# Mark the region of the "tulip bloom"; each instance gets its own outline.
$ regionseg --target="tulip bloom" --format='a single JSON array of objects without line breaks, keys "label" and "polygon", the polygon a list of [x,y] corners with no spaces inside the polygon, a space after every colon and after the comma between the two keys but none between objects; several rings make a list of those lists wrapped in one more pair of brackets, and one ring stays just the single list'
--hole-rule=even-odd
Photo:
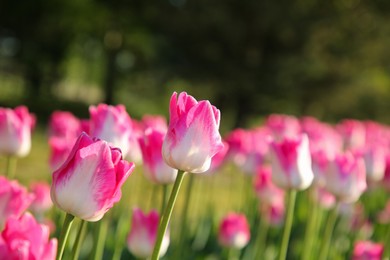
[{"label": "tulip bloom", "polygon": [[90,136],[98,138],[104,140],[110,143],[113,147],[117,147],[121,149],[123,156],[127,155],[130,147],[129,144],[130,135],[132,134],[132,122],[130,117],[126,111],[125,107],[122,105],[113,106],[104,104],[100,104],[96,107],[91,105],[89,109],[90,115]]},{"label": "tulip bloom", "polygon": [[38,223],[30,213],[26,213],[19,218],[17,217],[10,217],[7,222],[5,228],[2,232],[0,238],[0,255],[1,259],[13,259],[28,260],[32,259],[51,260],[55,260],[57,249],[57,240],[53,239],[49,240],[49,227]]},{"label": "tulip bloom", "polygon": [[301,126],[299,120],[295,117],[290,115],[278,114],[273,114],[269,115],[266,121],[265,125],[271,130],[272,134],[277,141],[282,140],[285,138],[294,138],[299,135],[300,135],[301,131]]},{"label": "tulip bloom", "polygon": [[32,202],[30,206],[30,209],[33,213],[42,215],[43,213],[51,208],[53,204],[50,195],[50,185],[46,183],[42,182],[38,182],[31,184],[30,188],[31,192],[34,196],[34,200]]},{"label": "tulip bloom", "polygon": [[312,169],[310,152],[309,149],[309,141],[307,135],[304,134],[294,139],[285,138],[282,142],[278,143],[274,141],[271,144],[272,179],[275,184],[284,189],[288,189],[303,190],[309,187],[312,183],[314,176]]},{"label": "tulip bloom", "polygon": [[254,180],[254,188],[257,195],[260,199],[262,203],[271,204],[275,201],[284,201],[283,196],[284,198],[284,190],[283,190],[278,187],[273,183],[271,178],[272,174],[271,169],[272,168],[268,167],[263,166],[265,167],[260,167],[258,168],[256,176]]},{"label": "tulip bloom", "polygon": [[10,181],[4,177],[0,175],[0,206],[1,204],[0,211],[0,231],[7,219],[12,216],[19,217],[29,207],[34,198],[34,196],[28,192],[26,188],[22,186],[16,181]]},{"label": "tulip bloom", "polygon": [[250,232],[249,225],[245,216],[246,215],[234,213],[230,213],[224,217],[219,227],[218,239],[220,244],[225,247],[241,249],[247,245],[250,239]]},{"label": "tulip bloom", "polygon": [[[153,210],[148,214],[144,214],[141,209],[135,208],[133,211],[131,230],[128,236],[127,241],[127,245],[129,250],[132,254],[138,258],[147,258],[151,256],[156,239],[159,222],[159,215],[157,211]],[[163,256],[166,252],[168,248],[170,241],[169,236],[169,232],[165,232],[160,252],[160,256]]]},{"label": "tulip bloom", "polygon": [[80,120],[71,113],[66,111],[54,111],[51,115],[49,125],[49,135],[63,138],[68,139],[76,139],[79,135],[81,132],[81,124]]},{"label": "tulip bloom", "polygon": [[366,172],[364,163],[363,159],[359,156],[355,156],[350,152],[346,152],[348,153],[338,155],[334,160],[330,162],[328,168],[327,172],[325,176],[326,180],[325,188],[334,195],[336,196],[337,200],[345,202],[353,202],[357,201],[361,194],[365,191],[367,187],[366,180]]},{"label": "tulip bloom", "polygon": [[155,183],[164,184],[169,184],[174,182],[177,174],[177,170],[170,167],[165,163],[162,157],[161,151],[165,133],[155,130],[149,127],[145,132],[143,137],[139,138],[139,144],[141,148],[144,164],[145,171],[144,172],[147,178],[151,181]]},{"label": "tulip bloom", "polygon": [[99,221],[107,211],[112,207],[114,203],[120,200],[121,196],[121,187],[134,168],[134,164],[122,160],[122,155],[119,149],[110,147],[106,141],[91,138],[83,132],[76,142],[66,162],[57,170],[53,174],[53,179],[51,189],[51,197],[55,205],[69,214],[87,221]]},{"label": "tulip bloom", "polygon": [[184,92],[180,93],[178,97],[176,91],[172,96],[170,102],[170,120],[167,134],[164,140],[162,151],[163,157],[166,163],[173,168],[188,172],[197,173],[201,173],[206,171],[210,168],[211,158],[223,148],[221,137],[219,132],[220,118],[220,111],[215,107],[211,105],[209,101],[197,101],[191,96]]},{"label": "tulip bloom", "polygon": [[31,131],[34,126],[35,122],[35,116],[29,113],[28,109],[24,106],[19,106],[14,109],[6,108],[0,108],[0,154],[8,156],[12,156],[23,157],[27,155],[30,151],[31,145]]},{"label": "tulip bloom", "polygon": [[75,142],[76,142],[77,138],[70,140],[65,138],[57,137],[54,136],[49,138],[50,155],[49,160],[49,164],[52,171],[54,171],[58,169],[66,160],[71,152]]},{"label": "tulip bloom", "polygon": [[384,247],[383,244],[377,243],[375,243],[371,241],[357,241],[354,247],[352,259],[355,260],[381,260],[384,251]]}]

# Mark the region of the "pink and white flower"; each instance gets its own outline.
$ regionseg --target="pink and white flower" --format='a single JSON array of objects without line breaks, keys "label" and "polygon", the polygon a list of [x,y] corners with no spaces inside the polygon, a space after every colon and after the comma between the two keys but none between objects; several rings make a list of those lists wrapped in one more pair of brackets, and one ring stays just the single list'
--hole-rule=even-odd
[{"label": "pink and white flower", "polygon": [[166,163],[173,168],[194,173],[201,173],[206,171],[210,168],[211,158],[223,148],[221,137],[219,132],[220,120],[220,111],[215,107],[211,105],[209,101],[203,100],[199,102],[185,92],[180,93],[178,97],[176,91],[172,96],[170,102],[170,120],[167,133],[163,143],[162,154]]},{"label": "pink and white flower", "polygon": [[250,231],[248,222],[245,215],[236,213],[228,213],[222,220],[219,227],[218,238],[219,243],[224,247],[241,249],[247,245],[250,239]]},{"label": "pink and white flower", "polygon": [[144,133],[143,137],[139,138],[139,143],[142,153],[144,165],[144,172],[146,177],[151,181],[155,183],[162,184],[169,184],[174,182],[176,178],[177,173],[177,169],[172,168],[166,164],[162,157],[161,151],[165,133],[151,128],[148,128]]},{"label": "pink and white flower", "polygon": [[19,106],[14,109],[6,108],[0,108],[0,154],[8,156],[12,156],[23,157],[27,155],[30,151],[31,147],[31,131],[35,124],[35,116],[29,113],[27,107],[23,106]]},{"label": "pink and white flower", "polygon": [[1,233],[0,240],[0,259],[7,259],[30,260],[32,259],[49,260],[55,260],[57,249],[57,239],[49,239],[50,230],[48,226],[38,223],[30,213],[26,213],[20,217],[10,217],[7,222],[5,228]]},{"label": "pink and white flower", "polygon": [[54,204],[61,209],[72,215],[87,221],[99,221],[104,215],[121,197],[121,187],[134,168],[134,164],[123,160],[121,152],[118,148],[111,148],[106,141],[91,138],[87,134],[82,133],[76,142],[66,162],[57,170],[53,174],[53,179],[51,189],[51,197]]},{"label": "pink and white flower", "polygon": [[384,245],[380,243],[375,243],[371,241],[359,241],[355,243],[353,253],[352,259],[355,260],[381,260],[384,250]]},{"label": "pink and white flower", "polygon": [[345,202],[355,202],[367,188],[366,177],[366,172],[365,168],[364,161],[359,155],[354,155],[350,152],[346,152],[345,154],[341,154],[337,155],[335,159],[330,162],[328,168],[327,172],[325,176],[326,180],[325,188],[334,195],[336,196],[337,200]]},{"label": "pink and white flower", "polygon": [[81,131],[81,123],[79,119],[70,112],[66,111],[54,111],[51,115],[49,122],[49,136],[52,137],[52,136],[59,137],[67,139],[75,139],[80,135]]},{"label": "pink and white flower", "polygon": [[23,213],[30,205],[34,198],[34,195],[30,194],[24,186],[22,186],[15,180],[11,181],[0,175],[0,230],[3,228],[4,224],[8,218],[12,216],[17,217],[23,214]]},{"label": "pink and white flower", "polygon": [[280,142],[272,141],[270,146],[272,169],[272,179],[275,184],[284,189],[290,189],[303,190],[307,188],[312,184],[314,177],[312,169],[310,152],[309,147],[309,141],[307,135],[303,134],[295,138],[285,138]]},{"label": "pink and white flower", "polygon": [[268,225],[275,227],[281,227],[285,220],[285,205],[284,196],[279,196],[278,199],[273,199],[275,200],[270,201],[270,203],[260,203],[260,213]]},{"label": "pink and white flower", "polygon": [[263,166],[258,168],[257,173],[254,180],[254,185],[255,191],[257,195],[260,199],[262,203],[271,204],[276,200],[280,201],[281,199],[283,202],[284,191],[275,185],[272,181],[272,175],[271,168],[266,166]]},{"label": "pink and white flower", "polygon": [[117,147],[121,149],[123,155],[127,155],[130,149],[129,144],[130,137],[132,133],[132,122],[130,117],[126,111],[125,107],[122,105],[113,106],[104,104],[100,104],[97,106],[90,106],[89,110],[90,114],[90,136],[98,138],[104,140],[111,144],[113,147]]},{"label": "pink and white flower", "polygon": [[269,115],[266,121],[265,125],[270,129],[275,140],[279,141],[284,139],[285,138],[297,138],[295,137],[301,134],[301,126],[299,120],[295,117],[290,115],[278,114],[272,114],[270,115]]},{"label": "pink and white flower", "polygon": [[336,126],[336,127],[342,136],[344,141],[344,147],[346,150],[351,149],[358,149],[363,147],[366,142],[366,134],[364,124],[360,121],[352,119],[345,119]]},{"label": "pink and white flower", "polygon": [[[132,221],[131,225],[131,229],[127,239],[127,245],[130,252],[136,257],[145,259],[151,256],[153,251],[154,245],[156,240],[159,222],[159,215],[157,211],[153,210],[148,214],[144,214],[140,208],[134,208],[133,211]],[[165,232],[161,247],[159,256],[162,257],[166,252],[170,243],[169,232]]]},{"label": "pink and white flower", "polygon": [[50,196],[50,185],[44,182],[35,182],[30,185],[30,190],[33,195],[34,195],[34,199],[31,204],[29,208],[34,214],[41,215],[51,208],[53,205],[53,203]]}]

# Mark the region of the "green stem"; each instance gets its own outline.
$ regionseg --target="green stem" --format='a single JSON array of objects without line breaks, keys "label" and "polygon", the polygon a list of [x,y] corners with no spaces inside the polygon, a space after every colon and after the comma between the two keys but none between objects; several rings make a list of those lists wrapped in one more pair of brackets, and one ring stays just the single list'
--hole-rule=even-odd
[{"label": "green stem", "polygon": [[179,170],[173,187],[171,193],[167,206],[164,211],[164,213],[162,216],[158,230],[158,232],[157,237],[152,256],[151,260],[157,260],[159,257],[160,250],[163,238],[167,228],[169,221],[171,217],[174,205],[182,183],[183,179],[185,175],[185,171]]},{"label": "green stem", "polygon": [[233,248],[229,248],[228,253],[228,260],[239,260],[240,251],[238,249],[231,247]]},{"label": "green stem", "polygon": [[387,225],[386,237],[385,235],[384,245],[388,245],[386,246],[385,247],[385,248],[383,256],[384,258],[382,259],[389,259],[390,251],[390,224]]},{"label": "green stem", "polygon": [[58,245],[57,260],[61,260],[64,250],[67,238],[68,238],[69,232],[72,224],[74,220],[74,216],[68,213],[66,213],[66,215],[61,232],[59,239]]},{"label": "green stem", "polygon": [[123,242],[125,239],[125,235],[124,231],[126,230],[125,226],[127,221],[128,221],[128,214],[121,214],[119,218],[116,230],[116,235],[115,242],[114,251],[113,255],[112,260],[119,260],[121,257],[122,250],[123,246]]},{"label": "green stem", "polygon": [[284,260],[286,259],[289,241],[292,225],[293,221],[294,211],[295,204],[297,191],[295,190],[290,190],[288,196],[287,214],[284,229],[282,242],[280,251],[279,260]]},{"label": "green stem", "polygon": [[178,252],[183,251],[183,244],[186,240],[186,236],[188,229],[187,225],[188,215],[188,211],[191,199],[192,191],[193,190],[194,176],[190,174],[188,185],[187,183],[184,205],[182,209],[182,211],[181,218],[182,218],[180,231],[179,242],[179,248]]},{"label": "green stem", "polygon": [[260,221],[259,229],[257,233],[257,235],[254,246],[255,246],[255,250],[253,254],[253,258],[251,259],[264,259],[264,252],[266,248],[267,237],[268,235],[269,226],[264,218],[261,218]]},{"label": "green stem", "polygon": [[109,220],[107,217],[106,219],[102,219],[98,224],[98,234],[97,234],[94,246],[93,259],[95,260],[101,260],[104,252],[104,246],[108,229]]},{"label": "green stem", "polygon": [[81,220],[81,222],[79,226],[78,232],[75,243],[73,247],[73,255],[72,260],[78,260],[82,242],[83,241],[86,233],[86,228],[87,224],[85,220]]},{"label": "green stem", "polygon": [[335,225],[337,218],[338,214],[338,204],[336,204],[334,208],[331,211],[328,217],[327,222],[325,228],[323,240],[322,245],[320,251],[319,259],[322,260],[323,260],[327,259],[329,250],[330,242]]},{"label": "green stem", "polygon": [[166,206],[167,200],[167,194],[168,196],[167,192],[168,186],[167,184],[163,184],[162,187],[162,198],[161,205],[160,214],[162,214]]},{"label": "green stem", "polygon": [[[314,236],[316,232],[316,224],[318,216],[318,212],[319,208],[318,209],[318,204],[313,202],[313,200],[309,198],[309,207],[307,208],[311,209],[308,213],[308,222],[305,234],[304,242],[303,255],[302,260],[309,260],[311,255],[312,250],[314,241]],[[314,188],[310,188],[309,192],[314,192]]]},{"label": "green stem", "polygon": [[7,158],[6,169],[6,175],[8,179],[13,179],[15,175],[16,168],[16,164],[17,158],[12,156],[8,156]]}]

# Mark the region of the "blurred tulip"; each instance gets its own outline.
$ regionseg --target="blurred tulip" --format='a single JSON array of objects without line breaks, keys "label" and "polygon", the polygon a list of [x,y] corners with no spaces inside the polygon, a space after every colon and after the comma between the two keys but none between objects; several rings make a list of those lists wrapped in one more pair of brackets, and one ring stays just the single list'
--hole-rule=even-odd
[{"label": "blurred tulip", "polygon": [[254,188],[257,195],[260,199],[261,203],[270,204],[271,204],[275,201],[283,201],[284,191],[275,185],[272,181],[272,175],[271,168],[267,166],[263,166],[265,167],[259,167],[257,171],[257,173],[254,180]]},{"label": "blurred tulip", "polygon": [[132,125],[132,129],[131,134],[129,137],[128,143],[129,145],[129,149],[127,154],[124,154],[124,158],[128,158],[129,160],[138,164],[143,164],[141,148],[138,140],[143,136],[144,131],[143,127],[141,123],[133,119],[131,119]]},{"label": "blurred tulip", "polygon": [[35,124],[35,116],[28,111],[27,107],[23,106],[19,106],[14,109],[6,108],[0,108],[0,155],[10,156],[23,157],[27,155],[30,151],[31,147],[31,131]]},{"label": "blurred tulip", "polygon": [[366,137],[365,128],[362,122],[361,122],[357,120],[349,119],[345,119],[336,126],[337,130],[339,131],[343,138],[344,142],[344,146],[345,150],[362,148],[366,142],[365,137]]},{"label": "blurred tulip", "polygon": [[284,189],[304,190],[312,184],[314,176],[312,171],[311,158],[309,148],[309,143],[307,135],[303,134],[293,139],[286,138],[279,142],[271,141],[271,147],[272,179],[275,184]]},{"label": "blurred tulip", "polygon": [[7,222],[5,228],[2,232],[0,238],[0,259],[7,259],[30,260],[54,260],[56,256],[57,246],[57,239],[49,239],[49,228],[45,225],[37,223],[33,216],[29,213],[26,213],[20,217],[10,217]]},{"label": "blurred tulip", "polygon": [[389,224],[390,222],[390,200],[388,200],[384,208],[378,214],[377,219],[379,223],[384,224]]},{"label": "blurred tulip", "polygon": [[125,156],[129,151],[129,140],[132,133],[132,122],[130,117],[126,111],[125,107],[122,105],[113,106],[104,104],[100,104],[97,106],[90,106],[89,110],[90,114],[90,136],[98,138],[104,140],[111,144],[113,147],[117,147],[121,149],[122,154]]},{"label": "blurred tulip", "polygon": [[33,195],[34,195],[34,199],[31,204],[29,208],[33,213],[37,215],[41,215],[51,208],[53,204],[50,195],[50,185],[46,183],[42,182],[35,182],[30,185],[30,190]]},{"label": "blurred tulip", "polygon": [[235,248],[240,249],[246,246],[250,239],[250,232],[249,225],[245,216],[246,215],[235,213],[228,213],[222,220],[219,227],[218,240],[221,245],[228,248]]},{"label": "blurred tulip", "polygon": [[227,158],[226,159],[228,152],[229,148],[229,144],[227,142],[223,141],[223,148],[217,153],[212,157],[211,164],[209,170],[206,172],[211,173],[218,171],[223,165],[226,162]]},{"label": "blurred tulip", "polygon": [[50,167],[52,171],[56,170],[65,162],[69,155],[77,139],[72,139],[72,140],[60,137],[55,137],[55,136],[49,138],[50,155],[49,162]]},{"label": "blurred tulip", "polygon": [[[131,229],[127,239],[127,245],[129,250],[132,254],[138,258],[149,258],[152,254],[153,248],[156,240],[159,222],[159,215],[157,211],[152,211],[148,214],[144,214],[141,209],[135,208],[133,211],[132,221],[131,225]],[[160,257],[164,255],[166,252],[170,243],[169,232],[165,232],[160,252]]]},{"label": "blurred tulip", "polygon": [[320,186],[315,186],[314,193],[314,199],[315,203],[318,203],[322,208],[329,209],[334,207],[336,203],[336,200],[334,195],[326,190],[324,187]]},{"label": "blurred tulip", "polygon": [[375,243],[371,241],[357,241],[354,246],[353,254],[352,259],[355,260],[381,260],[384,251],[384,247],[383,244],[377,243]]},{"label": "blurred tulip", "polygon": [[141,148],[144,164],[145,171],[144,172],[145,176],[151,181],[155,183],[162,184],[169,184],[174,182],[176,178],[177,173],[177,169],[174,169],[167,165],[163,159],[161,151],[165,133],[151,128],[145,130],[144,136],[138,139]]},{"label": "blurred tulip", "polygon": [[194,173],[201,173],[206,171],[210,168],[211,158],[223,148],[221,137],[219,132],[220,118],[220,111],[215,107],[211,105],[209,101],[197,101],[191,96],[184,92],[180,93],[178,97],[176,92],[171,96],[170,107],[170,120],[167,134],[164,140],[162,151],[163,157],[166,163],[173,168]]},{"label": "blurred tulip", "polygon": [[260,213],[268,225],[275,227],[281,227],[285,220],[285,210],[286,212],[285,205],[284,196],[281,196],[277,199],[275,199],[268,202],[270,203],[260,203]]},{"label": "blurred tulip", "polygon": [[269,115],[265,123],[266,127],[270,129],[273,136],[275,140],[279,141],[284,139],[285,138],[292,139],[290,138],[295,138],[299,135],[301,134],[301,126],[299,121],[296,117],[288,115],[280,114],[273,114]]},{"label": "blurred tulip", "polygon": [[82,133],[76,142],[66,162],[57,170],[53,174],[53,179],[51,189],[51,197],[55,205],[69,214],[87,221],[99,221],[107,211],[112,207],[114,203],[120,200],[121,196],[121,187],[134,168],[134,164],[126,161],[122,160],[122,155],[120,150],[116,148],[111,148],[105,141],[91,138],[86,134]]},{"label": "blurred tulip", "polygon": [[366,145],[364,149],[363,150],[363,158],[365,162],[367,181],[376,182],[380,181],[383,179],[385,171],[386,165],[386,157],[388,150],[388,149],[384,144],[380,143],[372,143],[367,145]]},{"label": "blurred tulip", "polygon": [[66,111],[54,111],[51,115],[49,122],[49,136],[52,137],[52,136],[59,137],[67,139],[75,139],[80,135],[81,131],[81,123],[79,119],[71,113]]},{"label": "blurred tulip", "polygon": [[21,186],[17,181],[10,181],[4,177],[0,176],[0,206],[1,204],[0,211],[0,230],[3,228],[4,224],[9,217],[17,217],[21,216],[24,211],[29,207],[34,198],[34,195],[30,194],[25,187]]},{"label": "blurred tulip", "polygon": [[362,158],[358,155],[354,155],[350,152],[346,152],[345,154],[341,154],[337,155],[335,159],[330,162],[328,168],[326,175],[326,183],[325,188],[334,195],[335,195],[338,201],[347,202],[354,202],[358,200],[362,193],[366,190],[367,186],[366,181],[366,174],[364,162]]},{"label": "blurred tulip", "polygon": [[145,130],[148,128],[152,128],[159,131],[166,133],[168,128],[167,122],[165,117],[157,115],[144,115],[141,120],[144,130]]}]

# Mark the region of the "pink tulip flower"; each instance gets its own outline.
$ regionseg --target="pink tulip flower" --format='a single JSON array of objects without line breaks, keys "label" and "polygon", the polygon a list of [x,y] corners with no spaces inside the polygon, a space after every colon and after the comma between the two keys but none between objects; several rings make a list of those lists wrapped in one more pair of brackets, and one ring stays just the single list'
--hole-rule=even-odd
[{"label": "pink tulip flower", "polygon": [[316,186],[314,192],[314,201],[319,204],[322,208],[329,209],[334,207],[336,203],[336,199],[334,195],[321,186]]},{"label": "pink tulip flower", "polygon": [[34,199],[30,205],[30,209],[34,214],[41,215],[51,208],[53,204],[50,195],[50,185],[44,182],[35,182],[30,185],[30,190],[33,195],[34,195]]},{"label": "pink tulip flower", "polygon": [[390,200],[388,200],[383,210],[381,210],[378,214],[377,218],[379,223],[384,224],[389,224],[390,222]]},{"label": "pink tulip flower", "polygon": [[229,149],[229,146],[227,142],[223,141],[222,141],[224,146],[223,147],[219,152],[212,157],[211,164],[209,170],[206,172],[211,173],[213,173],[219,170],[223,165],[226,161],[227,154]]},{"label": "pink tulip flower", "polygon": [[61,209],[74,216],[87,221],[99,221],[107,211],[112,207],[114,203],[120,200],[121,196],[121,187],[134,168],[134,164],[123,160],[121,152],[118,148],[111,148],[104,140],[93,139],[83,132],[76,142],[66,162],[57,170],[53,174],[53,179],[51,189],[51,197],[54,204]]},{"label": "pink tulip flower", "polygon": [[220,111],[215,107],[211,105],[209,101],[197,101],[191,96],[184,92],[180,93],[178,97],[176,91],[172,96],[170,102],[170,120],[167,133],[163,143],[162,154],[166,163],[173,168],[194,173],[201,173],[207,171],[210,167],[212,157],[222,149],[223,145],[219,131],[220,119]]},{"label": "pink tulip flower", "polygon": [[20,217],[10,217],[7,222],[5,228],[1,233],[0,240],[0,259],[37,260],[55,260],[57,249],[57,239],[49,239],[49,228],[45,225],[37,223],[33,216],[29,213],[26,213]]},{"label": "pink tulip flower", "polygon": [[375,243],[371,241],[359,241],[355,243],[353,253],[352,259],[355,260],[381,260],[384,250],[384,245],[379,243]]},{"label": "pink tulip flower", "polygon": [[286,212],[285,205],[284,196],[279,196],[278,199],[273,199],[275,200],[270,201],[270,203],[260,203],[260,213],[268,225],[275,227],[281,227],[283,224],[285,220],[285,210]]},{"label": "pink tulip flower", "polygon": [[100,104],[96,107],[91,105],[89,109],[90,115],[90,136],[98,138],[104,140],[111,144],[114,147],[120,148],[124,157],[129,151],[129,139],[132,133],[132,122],[130,117],[126,111],[125,107],[122,105],[113,106],[104,104]]},{"label": "pink tulip flower", "polygon": [[144,115],[141,120],[144,130],[145,130],[148,128],[152,128],[160,131],[166,133],[168,129],[168,127],[167,122],[165,117],[157,115]]},{"label": "pink tulip flower", "polygon": [[290,189],[303,190],[307,188],[312,184],[314,177],[312,169],[310,152],[309,149],[309,143],[307,135],[304,134],[292,139],[286,138],[279,143],[272,140],[271,145],[272,180],[275,184],[284,189]]},{"label": "pink tulip flower", "polygon": [[139,142],[141,149],[143,158],[144,166],[144,172],[146,177],[151,181],[155,183],[162,184],[169,184],[174,182],[176,178],[177,173],[177,169],[172,168],[166,164],[162,157],[161,151],[165,133],[155,130],[149,127],[145,132],[143,137],[139,138]]},{"label": "pink tulip flower", "polygon": [[249,225],[245,216],[246,215],[235,213],[228,213],[222,220],[219,227],[218,240],[221,245],[225,247],[241,249],[247,245],[250,239],[250,232]]},{"label": "pink tulip flower", "polygon": [[74,139],[71,140],[66,138],[58,137],[53,136],[49,138],[50,155],[49,160],[49,164],[52,171],[56,170],[65,162],[69,155],[77,139],[77,137],[73,140]]},{"label": "pink tulip flower", "polygon": [[0,206],[1,204],[0,211],[0,230],[3,228],[4,224],[8,218],[12,216],[19,217],[30,205],[34,198],[34,196],[28,192],[26,188],[22,186],[16,181],[10,181],[4,177],[0,175]]},{"label": "pink tulip flower", "polygon": [[31,147],[31,131],[35,124],[35,116],[29,113],[27,107],[23,106],[19,106],[14,109],[6,108],[0,108],[0,154],[8,156],[12,156],[23,157],[27,155],[30,151]]},{"label": "pink tulip flower", "polygon": [[[129,250],[132,254],[138,258],[144,259],[149,258],[152,254],[154,245],[156,240],[159,222],[159,215],[157,211],[153,210],[148,214],[144,214],[139,208],[135,208],[133,211],[132,221],[131,225],[131,229],[127,239],[127,245]],[[166,252],[170,243],[169,232],[165,232],[160,251],[160,257],[164,255]]]},{"label": "pink tulip flower", "polygon": [[385,169],[384,176],[381,183],[382,183],[383,187],[388,191],[390,191],[390,155],[387,155],[386,158],[385,165]]},{"label": "pink tulip flower", "polygon": [[54,111],[51,115],[49,123],[49,136],[52,137],[52,136],[59,137],[67,139],[75,139],[80,135],[81,131],[81,123],[79,119],[71,113],[67,111]]},{"label": "pink tulip flower", "polygon": [[366,173],[365,168],[364,161],[359,155],[354,155],[350,152],[346,152],[345,154],[340,154],[333,160],[329,164],[327,172],[325,176],[326,180],[325,188],[334,195],[338,201],[349,202],[353,202],[357,201],[361,194],[365,191],[367,187],[366,180]]},{"label": "pink tulip flower", "polygon": [[344,140],[344,145],[345,149],[358,149],[363,147],[366,141],[365,139],[366,137],[365,128],[362,122],[361,122],[357,120],[349,119],[345,119],[336,126],[336,127],[342,136]]},{"label": "pink tulip flower", "polygon": [[367,181],[373,182],[377,182],[382,180],[384,176],[386,165],[386,158],[388,150],[388,149],[384,144],[380,143],[370,143],[372,144],[367,144],[363,150],[363,158],[365,162]]},{"label": "pink tulip flower", "polygon": [[299,135],[301,134],[301,126],[299,121],[296,117],[288,115],[280,114],[272,114],[270,115],[269,115],[266,121],[265,125],[270,129],[275,140],[279,141],[284,139],[285,138],[294,138]]},{"label": "pink tulip flower", "polygon": [[271,204],[276,200],[282,200],[283,202],[283,198],[279,199],[284,196],[284,190],[281,189],[275,185],[272,181],[272,175],[271,168],[266,166],[258,168],[256,176],[254,180],[254,185],[255,191],[257,195],[260,199],[261,203]]},{"label": "pink tulip flower", "polygon": [[130,149],[129,149],[127,154],[124,154],[124,157],[129,159],[129,160],[134,162],[138,164],[142,164],[143,162],[142,157],[142,153],[140,145],[138,140],[142,137],[144,133],[144,130],[141,122],[131,119],[132,125],[132,129],[131,134],[129,137],[128,144]]}]

